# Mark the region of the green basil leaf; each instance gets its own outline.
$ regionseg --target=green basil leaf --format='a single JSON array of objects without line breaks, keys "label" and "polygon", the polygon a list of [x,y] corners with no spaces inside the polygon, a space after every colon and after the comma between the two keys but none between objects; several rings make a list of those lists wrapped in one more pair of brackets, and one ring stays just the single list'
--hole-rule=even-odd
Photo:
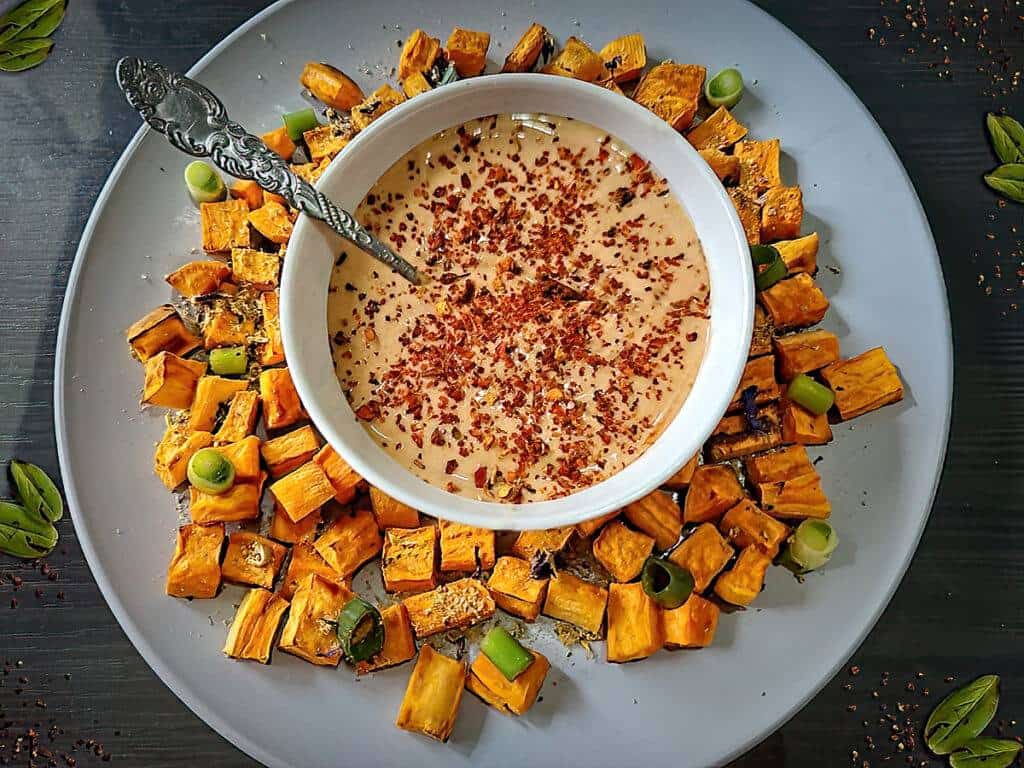
[{"label": "green basil leaf", "polygon": [[1022,157],[1024,157],[1024,126],[1013,118],[1007,115],[999,115],[995,117],[1000,126],[1014,143],[1020,152]]},{"label": "green basil leaf", "polygon": [[4,525],[46,538],[52,537],[56,540],[57,532],[51,523],[29,512],[24,506],[8,501],[0,500],[0,525]]},{"label": "green basil leaf", "polygon": [[982,738],[969,741],[951,753],[949,757],[951,768],[1008,768],[1015,760],[1022,749],[1022,744],[1014,740],[989,738]]},{"label": "green basil leaf", "polygon": [[45,556],[51,552],[57,543],[56,535],[50,538],[0,523],[0,552],[17,557],[27,559],[33,559]]},{"label": "green basil leaf", "polygon": [[41,18],[57,4],[63,4],[62,0],[28,0],[0,18],[0,44],[10,40]]},{"label": "green basil leaf", "polygon": [[986,117],[986,124],[994,150],[1002,163],[1019,163],[1023,158],[1021,151],[1004,127],[998,115],[990,112]]},{"label": "green basil leaf", "polygon": [[44,502],[42,496],[25,471],[23,465],[15,461],[11,461],[10,470],[17,492],[20,501],[29,514],[41,519],[47,518],[43,511]]},{"label": "green basil leaf", "polygon": [[39,510],[44,518],[50,522],[57,522],[63,517],[64,509],[63,500],[59,490],[54,482],[42,469],[35,465],[22,462],[12,462],[12,466],[16,463],[22,472],[29,480],[40,496],[42,503]]},{"label": "green basil leaf", "polygon": [[984,177],[985,183],[991,188],[1010,200],[1019,203],[1024,203],[1024,164],[1006,164],[999,167]]},{"label": "green basil leaf", "polygon": [[13,73],[28,70],[44,62],[48,57],[53,45],[52,39],[30,39],[13,40],[0,46],[0,71]]},{"label": "green basil leaf", "polygon": [[978,736],[994,717],[999,701],[999,677],[995,675],[986,675],[951,693],[938,704],[928,719],[923,733],[928,748],[937,755],[949,754]]},{"label": "green basil leaf", "polygon": [[47,38],[59,27],[63,20],[66,8],[64,0],[58,0],[57,4],[31,24],[27,26],[16,35],[14,39],[33,38]]}]

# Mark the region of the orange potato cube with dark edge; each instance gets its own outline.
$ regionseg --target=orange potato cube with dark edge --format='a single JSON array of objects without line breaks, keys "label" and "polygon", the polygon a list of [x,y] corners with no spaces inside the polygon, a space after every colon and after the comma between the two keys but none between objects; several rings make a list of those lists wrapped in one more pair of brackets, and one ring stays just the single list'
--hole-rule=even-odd
[{"label": "orange potato cube with dark edge", "polygon": [[817,474],[808,456],[805,448],[801,445],[794,445],[782,448],[776,451],[746,458],[744,462],[744,471],[748,481],[754,484],[787,480],[806,474]]},{"label": "orange potato cube with dark edge", "polygon": [[248,248],[251,243],[249,224],[249,208],[244,199],[232,199],[221,202],[200,203],[202,235],[202,248],[209,253],[227,253],[233,248]]},{"label": "orange potato cube with dark edge", "polygon": [[775,377],[775,359],[773,354],[749,360],[746,364],[738,386],[729,405],[728,410],[733,411],[743,407],[742,392],[752,386],[756,387],[755,402],[759,405],[778,399],[780,395],[779,387]]},{"label": "orange potato cube with dark edge", "polygon": [[772,344],[774,333],[774,327],[765,310],[759,304],[755,304],[752,337],[748,356],[752,358],[768,354],[772,351]]},{"label": "orange potato cube with dark edge", "polygon": [[547,593],[548,579],[536,579],[531,577],[531,569],[528,561],[515,557],[503,556],[496,561],[487,585],[496,604],[509,614],[517,616],[528,622],[536,621]]},{"label": "orange potato cube with dark edge", "polygon": [[295,388],[288,367],[265,370],[260,374],[259,383],[265,421],[267,429],[278,429],[289,426],[308,417]]},{"label": "orange potato cube with dark edge", "polygon": [[505,73],[516,72],[526,72],[533,69],[544,47],[547,36],[547,30],[542,25],[533,22],[507,56],[501,71]]},{"label": "orange potato cube with dark edge", "polygon": [[325,444],[314,457],[313,461],[321,467],[333,487],[335,500],[340,504],[349,504],[355,497],[357,488],[362,481],[361,477],[329,444]]},{"label": "orange potato cube with dark edge", "polygon": [[241,390],[231,398],[228,410],[223,420],[220,428],[215,435],[216,442],[220,443],[240,441],[253,434],[259,411],[260,400],[258,392],[254,390]]},{"label": "orange potato cube with dark edge", "polygon": [[143,363],[157,354],[164,351],[183,356],[200,346],[201,340],[187,328],[181,317],[173,306],[168,304],[156,308],[128,328],[125,333],[133,356]]},{"label": "orange potato cube with dark edge", "polygon": [[255,333],[255,324],[252,319],[244,318],[233,312],[225,306],[215,306],[208,313],[203,324],[202,329],[205,349],[210,350],[220,347],[229,346],[242,346],[246,344],[249,337]]},{"label": "orange potato cube with dark edge", "polygon": [[237,531],[229,535],[228,546],[222,566],[222,575],[225,581],[270,589],[280,569],[287,551],[286,547],[258,534],[247,531]]},{"label": "orange potato cube with dark edge", "polygon": [[659,605],[645,591],[639,582],[626,584],[613,583],[609,585],[608,605],[607,661],[612,662],[625,662],[649,657],[664,645]]},{"label": "orange potato cube with dark edge", "polygon": [[282,205],[274,201],[267,201],[261,207],[247,214],[249,223],[266,238],[274,243],[281,244],[287,243],[293,229],[293,224],[286,208]]},{"label": "orange potato cube with dark edge", "polygon": [[275,288],[278,284],[281,260],[277,254],[251,249],[233,249],[231,259],[231,273],[236,283],[241,284],[247,284],[257,288],[266,289]]},{"label": "orange potato cube with dark edge", "polygon": [[617,510],[576,524],[576,532],[582,538],[589,538],[601,529],[605,524],[619,516],[619,511]]},{"label": "orange potato cube with dark edge", "polygon": [[273,151],[286,160],[290,160],[296,149],[296,145],[292,140],[285,125],[261,135],[263,142]]},{"label": "orange potato cube with dark edge", "polygon": [[638,32],[622,36],[606,44],[601,50],[599,55],[616,83],[625,83],[630,82],[638,78],[646,67],[647,57],[644,36]]},{"label": "orange potato cube with dark edge", "polygon": [[433,89],[433,87],[424,74],[417,72],[402,81],[403,91],[406,97],[410,99],[416,96]]},{"label": "orange potato cube with dark edge", "polygon": [[257,436],[248,436],[237,442],[216,447],[217,452],[221,454],[231,463],[235,470],[235,484],[244,483],[255,483],[259,480],[261,472],[259,460],[259,451],[260,441]]},{"label": "orange potato cube with dark edge", "polygon": [[495,603],[487,589],[479,580],[467,577],[456,581],[441,585],[430,591],[407,597],[403,602],[407,610],[416,637],[420,639],[445,631],[465,628],[489,619],[495,613]]},{"label": "orange potato cube with dark edge", "polygon": [[292,598],[288,618],[282,631],[278,647],[282,651],[289,653],[317,665],[337,667],[342,654],[337,634],[333,627],[342,609],[355,595],[348,587],[313,574],[299,584]]},{"label": "orange potato cube with dark edge", "polygon": [[364,95],[358,85],[344,73],[331,65],[321,62],[308,61],[304,66],[300,81],[315,97],[334,109],[342,111],[347,110],[364,99]]},{"label": "orange potato cube with dark edge", "polygon": [[446,46],[447,57],[454,65],[460,77],[470,77],[480,75],[486,67],[486,58],[490,40],[490,33],[466,29],[456,26],[449,37]]},{"label": "orange potato cube with dark edge", "polygon": [[789,527],[765,513],[751,500],[745,498],[725,513],[719,523],[719,529],[736,548],[756,547],[773,558],[778,554],[780,547],[786,540],[790,533]]},{"label": "orange potato cube with dark edge", "polygon": [[545,615],[577,626],[595,635],[600,634],[608,598],[608,590],[592,583],[586,582],[571,574],[563,571],[558,573],[549,579],[547,594],[542,611]]},{"label": "orange potato cube with dark edge", "polygon": [[732,146],[747,134],[748,129],[734,118],[726,107],[720,106],[714,112],[686,134],[686,138],[695,149],[700,150],[712,149],[722,151]]},{"label": "orange potato cube with dark edge", "polygon": [[311,460],[291,473],[278,480],[270,486],[270,491],[283,510],[293,522],[298,522],[319,509],[328,501],[334,497],[334,488],[320,466]]},{"label": "orange potato cube with dark edge", "polygon": [[600,56],[596,53],[583,41],[575,37],[570,37],[566,42],[564,48],[542,69],[543,73],[573,78],[587,82],[596,82],[606,75],[607,71]]},{"label": "orange potato cube with dark edge", "polygon": [[655,539],[658,549],[666,549],[676,542],[679,537],[682,527],[681,510],[671,494],[661,491],[657,491],[629,504],[621,512],[632,525]]},{"label": "orange potato cube with dark edge", "polygon": [[193,522],[206,525],[213,523],[236,522],[258,519],[260,510],[261,483],[237,483],[224,493],[217,495],[204,493],[189,485],[190,502],[189,507]]},{"label": "orange potato cube with dark edge", "polygon": [[763,587],[766,572],[772,558],[752,545],[742,550],[732,568],[721,575],[715,583],[714,592],[722,600],[733,605],[748,606],[760,593]]},{"label": "orange potato cube with dark edge", "polygon": [[706,445],[706,454],[709,462],[726,462],[759,452],[779,447],[784,442],[780,425],[777,406],[771,404],[758,410],[758,418],[768,426],[764,431],[751,430],[735,434],[724,434],[711,438]]},{"label": "orange potato cube with dark edge", "polygon": [[668,556],[672,562],[689,571],[694,579],[696,592],[703,592],[727,564],[733,554],[733,549],[712,523],[702,523]]},{"label": "orange potato cube with dark edge", "polygon": [[593,541],[592,549],[594,556],[608,572],[616,582],[629,582],[639,575],[646,559],[652,553],[655,541],[653,537],[633,530],[618,521],[613,521],[604,527],[599,536]]},{"label": "orange potato cube with dark edge", "polygon": [[214,598],[219,588],[221,579],[220,555],[225,532],[224,525],[204,526],[193,523],[185,525],[178,529],[174,554],[169,566],[166,584],[166,593],[171,596],[185,598]]},{"label": "orange potato cube with dark edge", "polygon": [[792,479],[760,484],[756,486],[756,492],[763,510],[771,516],[792,519],[824,519],[830,516],[831,506],[821,487],[820,477],[814,473],[801,475]]},{"label": "orange potato cube with dark edge", "polygon": [[704,149],[697,151],[700,155],[711,168],[720,181],[724,183],[728,181],[736,181],[739,177],[739,161],[735,156],[727,154],[717,149]]},{"label": "orange potato cube with dark edge", "polygon": [[667,480],[663,483],[663,487],[675,491],[681,491],[687,489],[692,479],[693,475],[699,463],[700,454],[698,453],[692,457],[676,472]]},{"label": "orange potato cube with dark edge", "polygon": [[279,320],[279,297],[276,291],[268,291],[261,294],[260,303],[264,332],[268,341],[259,346],[260,362],[263,366],[279,365],[285,360]]},{"label": "orange potato cube with dark edge", "polygon": [[729,188],[728,193],[735,207],[746,237],[748,245],[760,245],[760,238],[761,206],[757,199],[746,188],[740,187],[738,188]]},{"label": "orange potato cube with dark edge", "polygon": [[376,488],[371,486],[369,492],[373,513],[379,528],[414,528],[419,526],[419,513],[414,509],[393,498]]},{"label": "orange potato cube with dark edge", "polygon": [[437,584],[437,526],[430,525],[412,529],[385,529],[382,556],[382,571],[385,590],[389,592],[419,592],[433,589]]},{"label": "orange potato cube with dark edge", "polygon": [[419,733],[442,742],[447,742],[453,730],[464,688],[467,662],[453,659],[437,652],[428,645],[424,645],[411,675],[395,723],[399,729]]},{"label": "orange potato cube with dark edge", "polygon": [[229,657],[237,659],[254,660],[264,664],[269,662],[274,637],[282,619],[289,606],[289,602],[266,589],[253,588],[242,598],[230,627],[222,652]]},{"label": "orange potato cube with dark edge", "polygon": [[633,99],[665,120],[677,130],[684,131],[689,127],[695,117],[706,74],[705,66],[689,64],[677,64],[671,61],[664,61],[651,69],[642,77],[633,94]]},{"label": "orange potato cube with dark edge", "polygon": [[792,274],[802,272],[812,275],[817,271],[817,255],[819,244],[819,237],[817,233],[811,233],[805,236],[793,239],[783,240],[773,243],[787,267],[788,272]]},{"label": "orange potato cube with dark edge", "polygon": [[[303,137],[309,152],[312,161],[318,162],[326,158],[335,158],[351,139],[351,132],[344,130],[336,124],[328,123],[304,132]],[[363,99],[362,93],[356,103]]]},{"label": "orange potato cube with dark edge", "polygon": [[541,551],[555,553],[562,551],[568,544],[575,530],[575,526],[563,526],[563,527],[541,530],[530,530],[520,532],[515,541],[512,548],[512,553],[521,558],[528,560],[536,553]]},{"label": "orange potato cube with dark edge", "polygon": [[145,404],[185,410],[191,406],[199,379],[206,373],[207,363],[182,358],[170,352],[161,352],[146,361],[144,371],[145,376],[142,399]]},{"label": "orange potato cube with dark edge", "polygon": [[253,210],[262,206],[264,202],[264,194],[262,189],[257,182],[253,180],[239,179],[232,183],[229,188],[230,197],[243,200],[247,203],[249,210]]},{"label": "orange potato cube with dark edge", "polygon": [[339,575],[320,555],[309,542],[298,542],[292,548],[288,567],[280,588],[280,593],[285,599],[290,599],[300,584],[314,574],[340,585],[348,586],[348,582]]},{"label": "orange potato cube with dark edge", "polygon": [[321,515],[319,511],[306,516],[298,522],[293,522],[281,508],[279,504],[275,504],[268,535],[275,540],[289,544],[295,544],[299,542],[310,542],[315,539],[318,526],[321,520]]},{"label": "orange potato cube with dark edge", "polygon": [[776,328],[780,330],[817,324],[823,319],[829,307],[829,301],[811,277],[805,273],[799,273],[794,276],[780,281],[766,290],[759,292],[759,299],[771,318]]},{"label": "orange potato cube with dark edge", "polygon": [[780,143],[778,139],[760,141],[739,141],[734,148],[734,155],[738,158],[740,165],[740,186],[759,196],[770,188],[782,185],[780,166]]},{"label": "orange potato cube with dark edge", "polygon": [[315,550],[344,578],[350,578],[361,565],[380,554],[382,550],[383,540],[371,513],[366,510],[356,510],[352,514],[340,514],[314,543]]},{"label": "orange potato cube with dark edge", "polygon": [[762,242],[768,242],[799,237],[803,214],[802,192],[800,186],[778,186],[769,188],[763,196],[762,205],[761,238]]},{"label": "orange potato cube with dark edge", "polygon": [[799,374],[818,370],[838,360],[840,351],[838,336],[826,330],[812,330],[775,338],[773,343],[778,363],[779,372],[785,381],[789,381]]},{"label": "orange potato cube with dark edge", "polygon": [[183,297],[190,298],[211,294],[217,291],[222,283],[231,275],[231,269],[224,262],[213,260],[200,260],[187,263],[165,277],[166,282]]},{"label": "orange potato cube with dark edge", "polygon": [[721,609],[713,602],[693,592],[683,605],[671,610],[662,609],[661,616],[665,648],[696,648],[707,647],[713,641]]},{"label": "orange potato cube with dark edge", "polygon": [[381,616],[384,627],[384,644],[380,652],[369,659],[356,663],[356,674],[361,675],[373,671],[399,665],[413,658],[416,654],[416,646],[407,610],[402,603],[397,603],[381,610]]},{"label": "orange potato cube with dark edge", "polygon": [[154,472],[169,490],[174,490],[186,480],[188,462],[198,450],[212,445],[214,438],[212,434],[206,431],[193,431],[177,426],[169,426],[157,447],[154,457]]},{"label": "orange potato cube with dark edge", "polygon": [[400,104],[406,100],[404,95],[388,84],[383,84],[361,103],[351,109],[351,117],[353,125],[359,130],[363,130],[376,119]]},{"label": "orange potato cube with dark edge", "polygon": [[713,521],[721,517],[724,512],[742,499],[744,494],[734,470],[728,465],[705,464],[699,467],[695,472],[684,503],[683,520],[688,523]]},{"label": "orange potato cube with dark edge", "polygon": [[795,443],[805,445],[821,445],[829,443],[833,437],[831,427],[828,421],[827,414],[816,415],[794,402],[784,399],[781,405],[782,419],[782,438],[784,443]]},{"label": "orange potato cube with dark edge", "polygon": [[410,34],[405,43],[400,54],[398,73],[399,80],[404,80],[414,74],[425,72],[431,68],[441,53],[440,39],[432,38],[421,29],[417,28]]},{"label": "orange potato cube with dark edge", "polygon": [[883,347],[877,347],[852,358],[831,364],[821,371],[821,376],[834,392],[836,409],[843,420],[851,419],[886,405],[900,401],[903,397],[903,386],[897,369],[889,359]]},{"label": "orange potato cube with dark edge", "polygon": [[460,572],[480,570],[489,570],[495,566],[495,532],[491,530],[443,520],[439,520],[440,553],[440,571],[445,572]]},{"label": "orange potato cube with dark edge", "polygon": [[261,454],[271,476],[279,477],[287,474],[313,459],[320,447],[316,434],[311,426],[307,425],[274,438],[266,440],[261,447]]},{"label": "orange potato cube with dark edge", "polygon": [[485,654],[480,652],[470,667],[466,682],[466,687],[485,702],[501,712],[522,715],[530,709],[536,700],[551,665],[543,654],[529,649],[534,658],[533,662],[511,682],[504,675]]}]

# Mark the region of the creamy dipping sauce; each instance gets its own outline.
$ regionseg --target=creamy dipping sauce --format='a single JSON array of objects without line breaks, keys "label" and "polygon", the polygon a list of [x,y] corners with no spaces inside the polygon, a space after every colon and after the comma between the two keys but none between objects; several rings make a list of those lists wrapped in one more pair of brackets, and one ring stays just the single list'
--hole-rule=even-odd
[{"label": "creamy dipping sauce", "polygon": [[617,473],[644,452],[676,415],[691,388],[705,350],[709,328],[707,267],[694,227],[665,182],[641,158],[597,128],[573,119],[503,114],[479,119],[441,133],[409,151],[378,180],[359,206],[355,218],[422,271],[424,285],[412,286],[352,246],[339,255],[329,289],[328,324],[338,380],[363,426],[397,462],[435,486],[470,498],[516,502],[550,499],[577,491]]}]

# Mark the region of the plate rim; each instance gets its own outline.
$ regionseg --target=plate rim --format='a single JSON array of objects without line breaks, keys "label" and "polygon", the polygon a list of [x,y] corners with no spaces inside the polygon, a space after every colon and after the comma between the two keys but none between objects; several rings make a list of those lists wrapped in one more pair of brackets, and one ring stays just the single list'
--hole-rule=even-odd
[{"label": "plate rim", "polygon": [[[936,447],[933,480],[926,507],[914,531],[912,544],[884,589],[884,596],[860,632],[854,636],[827,672],[805,695],[781,710],[767,725],[750,733],[742,741],[722,755],[719,764],[724,765],[749,751],[783,726],[825,687],[864,641],[891,602],[910,565],[929,520],[945,468],[951,422],[955,368],[948,290],[942,290],[942,318],[944,322],[946,395],[940,439]],[[73,309],[78,303],[85,258],[101,216],[120,177],[151,129],[144,122],[123,150],[94,203],[76,249],[63,299],[57,331],[53,373],[53,407],[56,450],[69,508],[75,511],[81,508],[70,465],[65,420],[64,388],[69,329]],[[175,696],[207,725],[245,754],[269,766],[289,767],[232,726],[204,703],[157,654],[127,611],[101,565],[91,539],[75,513],[69,515],[87,565],[110,610],[137,652]],[[926,239],[942,288],[947,287],[932,228],[918,191],[888,136],[865,103],[818,51],[777,18],[750,0],[744,1],[767,24],[772,24],[806,50],[853,101],[867,120],[881,135],[890,160],[895,161],[901,176],[913,193],[917,215],[924,224]],[[185,72],[191,78],[201,73],[211,61],[251,29],[298,0],[277,0],[230,31]]]}]

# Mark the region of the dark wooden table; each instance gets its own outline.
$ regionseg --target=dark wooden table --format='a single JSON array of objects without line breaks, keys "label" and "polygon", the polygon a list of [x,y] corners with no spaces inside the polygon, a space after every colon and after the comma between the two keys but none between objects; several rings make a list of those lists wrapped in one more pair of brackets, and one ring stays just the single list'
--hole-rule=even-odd
[{"label": "dark wooden table", "polygon": [[[928,66],[942,55],[905,53],[901,4],[868,0],[852,3],[787,0],[764,5],[826,58],[866,103],[894,144],[919,191],[939,246],[951,307],[956,349],[956,385],[952,433],[944,478],[923,542],[895,599],[852,661],[861,673],[843,672],[780,731],[738,763],[741,767],[850,765],[853,750],[876,766],[890,753],[898,766],[907,755],[889,742],[890,724],[878,722],[880,704],[897,713],[897,704],[918,703],[900,715],[917,723],[954,675],[959,682],[989,671],[1004,676],[1001,718],[1024,717],[1024,657],[1019,653],[1024,610],[1017,581],[1024,566],[1024,474],[1024,334],[1014,301],[1021,259],[1008,228],[1021,221],[1020,208],[997,209],[979,174],[995,164],[984,135],[983,114],[998,105],[1024,114],[1019,94],[994,99],[981,93],[989,79],[975,69],[989,58],[970,47],[952,49],[950,66]],[[0,78],[0,457],[17,456],[57,470],[52,420],[53,355],[61,296],[84,224],[105,177],[139,123],[124,107],[112,79],[112,64],[121,54],[152,55],[181,71],[265,3],[236,0],[168,2],[78,0],[72,3],[51,62],[29,73]],[[0,659],[7,662],[0,687],[0,764],[29,765],[27,747],[15,755],[16,738],[35,728],[42,746],[60,755],[72,751],[78,765],[102,765],[104,754],[118,764],[152,768],[199,765],[239,766],[253,763],[202,723],[164,687],[125,638],[94,583],[68,520],[61,522],[61,545],[44,570],[0,557]],[[990,35],[1005,38],[1013,55],[1024,55],[1020,29],[1004,26]],[[885,28],[882,14],[893,16],[894,29]],[[884,672],[892,674],[888,686],[878,687]]]}]

